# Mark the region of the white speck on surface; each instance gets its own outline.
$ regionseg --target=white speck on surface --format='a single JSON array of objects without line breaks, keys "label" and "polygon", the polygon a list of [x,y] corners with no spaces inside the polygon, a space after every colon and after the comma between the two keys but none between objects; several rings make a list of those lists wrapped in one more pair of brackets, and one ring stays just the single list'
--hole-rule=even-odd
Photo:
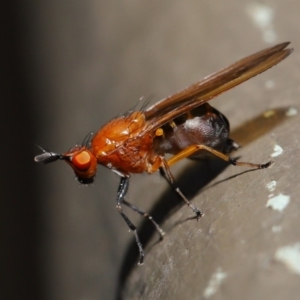
[{"label": "white speck on surface", "polygon": [[300,275],[300,244],[299,242],[294,244],[282,247],[278,249],[277,250],[275,254],[275,259],[281,262],[289,269],[293,272],[299,275]]},{"label": "white speck on surface", "polygon": [[290,196],[284,195],[285,194],[280,194],[276,196],[271,198],[267,201],[266,207],[269,207],[275,210],[282,211],[284,210],[289,203],[290,201]]},{"label": "white speck on surface", "polygon": [[272,89],[275,85],[274,81],[272,80],[267,80],[265,84],[265,87],[268,89]]},{"label": "white speck on surface", "polygon": [[296,108],[291,107],[286,111],[285,115],[286,113],[286,116],[290,117],[293,116],[297,115],[298,111]]},{"label": "white speck on surface", "polygon": [[272,181],[266,184],[267,187],[270,192],[273,192],[275,190],[277,183],[275,180]]},{"label": "white speck on surface", "polygon": [[261,29],[262,33],[262,37],[265,42],[268,43],[273,43],[277,40],[277,35],[275,31],[273,26],[274,12],[272,8],[264,4],[257,2],[252,2],[254,3],[250,3],[247,7],[247,12],[256,26]]},{"label": "white speck on surface", "polygon": [[275,225],[273,226],[272,227],[272,232],[276,233],[281,232],[282,228],[280,225],[276,225],[278,226]]},{"label": "white speck on surface", "polygon": [[271,155],[271,157],[276,157],[282,154],[283,152],[283,148],[281,146],[277,145],[275,145],[273,151],[274,151]]},{"label": "white speck on surface", "polygon": [[207,287],[206,288],[203,294],[204,298],[208,298],[215,294],[219,288],[224,279],[227,277],[227,273],[223,272],[221,268],[218,268],[216,272],[212,275]]}]

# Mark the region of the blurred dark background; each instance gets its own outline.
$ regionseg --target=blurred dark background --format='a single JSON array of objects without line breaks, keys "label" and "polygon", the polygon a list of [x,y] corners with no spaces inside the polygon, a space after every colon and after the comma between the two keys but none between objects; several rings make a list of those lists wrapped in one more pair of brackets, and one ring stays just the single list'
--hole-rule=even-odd
[{"label": "blurred dark background", "polygon": [[2,40],[1,47],[1,100],[2,104],[1,115],[1,131],[2,141],[1,154],[3,161],[3,174],[1,182],[1,248],[0,252],[1,260],[1,299],[21,299],[25,296],[34,299],[41,299],[43,276],[40,251],[41,247],[42,222],[40,214],[41,208],[39,201],[40,194],[37,184],[37,179],[38,174],[32,166],[32,139],[36,130],[39,118],[39,112],[36,105],[38,95],[36,91],[37,75],[35,71],[37,63],[32,49],[34,42],[31,32],[34,25],[31,18],[32,14],[32,8],[27,10],[24,1],[24,6],[16,1],[11,1],[5,5],[1,5]]},{"label": "blurred dark background", "polygon": [[[133,238],[115,209],[115,197],[119,178],[100,167],[94,186],[80,187],[69,167],[59,162],[45,166],[33,163],[33,157],[41,152],[36,144],[54,152],[63,152],[83,140],[86,135],[114,117],[135,105],[139,98],[152,96],[154,102],[223,67],[246,55],[282,41],[291,40],[296,51],[289,59],[276,68],[225,96],[220,97],[213,102],[230,120],[233,128],[271,108],[279,107],[298,106],[299,78],[299,18],[300,4],[295,0],[254,2],[245,0],[215,1],[211,2],[191,0],[185,1],[70,1],[9,1],[1,11],[2,28],[1,65],[1,135],[2,139],[1,156],[3,173],[1,183],[1,299],[115,299],[126,284],[127,279],[119,275],[131,276],[127,268],[133,268],[136,276],[141,278],[164,265],[167,260],[151,260],[151,249],[146,252],[151,262],[140,268],[124,263],[124,257]],[[299,162],[295,152],[300,143],[296,117],[292,123],[271,131],[266,138],[241,151],[241,155],[249,160],[264,161],[272,151],[274,144],[279,142],[284,149],[289,149],[277,165],[282,167],[269,169],[269,179],[281,180],[280,191],[296,196],[299,188],[298,173],[294,171]],[[150,211],[168,187],[157,174],[152,176],[134,176],[129,193],[129,200]],[[276,287],[276,280],[282,283],[281,290],[293,293],[283,295],[296,295],[295,277],[284,276],[289,284],[279,276],[264,285],[256,282],[246,285],[247,295],[258,289],[260,295],[270,295],[269,291]],[[245,176],[241,186],[227,187],[232,201],[226,203],[229,211],[245,204],[234,204],[237,191],[247,190],[249,180],[256,180],[255,195],[266,194],[264,176],[256,174]],[[198,203],[198,199],[219,199],[225,193],[221,186],[216,186],[194,200],[207,214],[203,227],[225,214],[217,209],[211,221],[209,205]],[[295,220],[300,216],[293,214],[285,228],[291,234],[271,239],[276,246],[298,241]],[[168,277],[177,287],[177,300],[187,291],[179,282],[182,256],[178,255],[176,269]],[[210,274],[212,263],[223,251],[216,239],[208,244],[218,250],[202,262],[202,271]],[[245,289],[241,283],[239,290],[229,289],[217,299],[239,299]],[[268,276],[257,271],[247,272],[251,267],[246,264],[241,273],[264,280]],[[177,230],[167,223],[165,228],[173,228],[167,235],[175,241],[182,237],[182,229]],[[208,278],[190,274],[203,291]],[[163,251],[172,242],[168,241],[153,247],[153,251]],[[243,203],[252,203],[251,193],[243,196]],[[196,225],[192,222],[183,223],[192,233]],[[232,169],[222,174],[223,179],[238,172]],[[216,225],[216,232],[228,222],[226,218]],[[198,250],[193,239],[186,241],[185,247],[191,246]],[[248,220],[248,224],[260,224],[261,216],[256,220]],[[137,225],[141,222],[139,217],[129,215]],[[234,264],[227,251],[224,259]],[[172,291],[172,285],[166,285],[165,290]],[[129,292],[124,298],[135,299]],[[184,168],[183,162],[174,172]],[[182,207],[187,218],[190,212]],[[133,253],[130,261],[137,261]],[[259,237],[254,244],[261,245]],[[264,200],[261,210],[266,211]],[[147,279],[143,288],[147,292]],[[270,254],[276,248],[269,247]],[[134,289],[132,281],[129,288]]]}]

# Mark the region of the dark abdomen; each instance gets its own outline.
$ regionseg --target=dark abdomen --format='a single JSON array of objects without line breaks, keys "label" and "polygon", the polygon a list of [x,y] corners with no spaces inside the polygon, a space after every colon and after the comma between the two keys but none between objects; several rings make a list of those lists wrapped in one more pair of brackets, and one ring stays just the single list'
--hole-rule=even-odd
[{"label": "dark abdomen", "polygon": [[[160,154],[167,153],[176,154],[189,146],[199,144],[205,145],[224,153],[229,152],[238,146],[229,138],[230,127],[229,123],[225,116],[208,104],[206,103],[202,105],[166,124],[162,127],[164,134],[163,136],[155,138],[155,145],[156,151]],[[202,156],[203,150],[202,153],[197,154],[197,153],[192,156],[193,158]]]}]

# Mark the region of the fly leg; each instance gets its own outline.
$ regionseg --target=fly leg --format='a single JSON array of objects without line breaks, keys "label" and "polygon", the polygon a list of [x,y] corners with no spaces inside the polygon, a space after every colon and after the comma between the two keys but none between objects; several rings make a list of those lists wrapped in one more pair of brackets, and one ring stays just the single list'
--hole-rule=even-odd
[{"label": "fly leg", "polygon": [[203,215],[201,211],[189,201],[186,197],[181,191],[177,185],[175,181],[174,177],[170,170],[168,162],[164,159],[162,159],[162,161],[163,165],[160,167],[160,171],[161,173],[166,179],[174,190],[184,201],[192,210],[196,215],[197,221]]},{"label": "fly leg", "polygon": [[165,234],[165,232],[164,232],[153,218],[153,217],[141,209],[125,200],[123,200],[123,203],[127,206],[131,208],[133,210],[141,215],[145,218],[149,220],[154,226],[160,235],[161,239],[163,239],[163,237]]},{"label": "fly leg", "polygon": [[139,252],[139,258],[138,265],[142,265],[143,264],[144,256],[144,251],[142,245],[138,236],[136,227],[134,226],[127,216],[123,213],[121,205],[128,190],[129,184],[129,177],[121,177],[121,179],[118,190],[116,203],[116,207],[120,214],[123,218],[127,224],[129,228],[133,233],[135,237]]},{"label": "fly leg", "polygon": [[247,162],[241,162],[234,159],[229,156],[222,153],[212,148],[208,147],[204,145],[193,145],[188,147],[172,157],[167,161],[168,166],[170,166],[181,160],[190,156],[196,152],[200,150],[205,150],[220,158],[225,161],[226,161],[235,166],[245,166],[250,167],[256,169],[262,169],[267,168],[273,164],[273,161],[270,161],[264,164],[258,164]]}]

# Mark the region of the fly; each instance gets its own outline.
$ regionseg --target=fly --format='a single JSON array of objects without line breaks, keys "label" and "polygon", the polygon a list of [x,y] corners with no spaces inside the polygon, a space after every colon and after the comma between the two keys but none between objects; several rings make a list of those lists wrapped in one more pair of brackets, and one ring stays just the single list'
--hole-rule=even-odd
[{"label": "fly", "polygon": [[[210,75],[185,89],[168,97],[145,109],[138,111],[132,111],[105,124],[94,136],[90,136],[82,145],[77,146],[62,154],[47,151],[42,149],[43,153],[35,157],[35,162],[42,162],[46,164],[58,160],[62,160],[68,163],[73,169],[79,181],[84,184],[91,184],[95,177],[98,164],[103,165],[120,176],[120,182],[117,194],[116,207],[135,237],[139,252],[139,265],[143,264],[144,258],[144,252],[136,228],[122,210],[122,203],[151,221],[163,238],[164,232],[150,215],[127,201],[125,197],[128,190],[130,174],[146,172],[150,174],[159,171],[170,184],[174,190],[193,211],[197,220],[201,217],[202,212],[185,197],[176,183],[170,169],[172,165],[185,158],[198,158],[209,153],[235,166],[244,166],[257,169],[264,169],[271,165],[272,161],[262,164],[236,161],[227,154],[233,150],[239,148],[238,144],[229,138],[230,128],[226,117],[207,103],[216,96],[263,72],[277,64],[291,54],[293,50],[288,48],[289,41],[263,50],[245,58],[233,64],[228,67]],[[166,152],[173,155],[169,160],[165,158]]]}]

